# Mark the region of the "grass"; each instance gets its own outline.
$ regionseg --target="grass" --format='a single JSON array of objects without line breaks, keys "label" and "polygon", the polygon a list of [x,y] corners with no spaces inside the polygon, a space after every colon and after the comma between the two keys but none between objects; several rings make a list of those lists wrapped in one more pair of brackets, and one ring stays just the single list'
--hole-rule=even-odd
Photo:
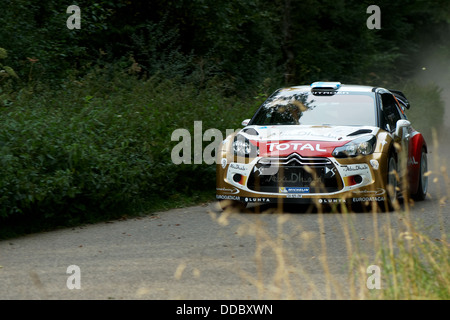
[{"label": "grass", "polygon": [[[445,203],[450,193],[450,181],[447,170],[447,162],[437,155],[434,159],[434,172],[430,172],[430,179],[432,183],[439,183],[442,187],[437,187],[437,194],[430,195],[439,205],[435,214],[440,222],[441,234],[440,238],[431,238],[423,228],[411,217],[409,208],[400,213],[403,218],[403,230],[390,234],[387,242],[382,244],[378,250],[380,262],[387,274],[386,278],[385,289],[379,292],[378,299],[397,299],[408,300],[415,299],[438,300],[450,300],[450,246],[443,219]],[[433,129],[433,136],[434,150],[439,150],[439,146],[436,131]]]}]

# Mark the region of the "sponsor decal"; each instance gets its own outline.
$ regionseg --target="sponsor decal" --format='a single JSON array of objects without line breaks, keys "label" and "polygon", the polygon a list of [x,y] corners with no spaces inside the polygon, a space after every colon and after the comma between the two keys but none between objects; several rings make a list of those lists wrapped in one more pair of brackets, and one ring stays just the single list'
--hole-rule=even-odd
[{"label": "sponsor decal", "polygon": [[284,151],[290,149],[291,147],[293,151],[301,151],[305,150],[316,151],[325,152],[328,150],[320,148],[320,144],[315,144],[315,148],[312,144],[308,143],[304,144],[300,142],[289,142],[287,143],[270,143],[266,144],[269,146],[269,150],[271,153],[275,149],[279,151]]},{"label": "sponsor decal", "polygon": [[354,194],[358,194],[370,196],[380,196],[385,194],[386,192],[386,190],[382,188],[378,188],[377,190],[354,190],[353,192]]},{"label": "sponsor decal", "polygon": [[348,95],[351,93],[348,91],[332,91],[318,90],[314,90],[312,93],[306,92],[306,94],[321,95]]},{"label": "sponsor decal", "polygon": [[368,165],[366,164],[357,164],[355,165],[351,165],[343,166],[343,170],[344,172],[348,172],[357,171],[366,170],[368,169]]},{"label": "sponsor decal", "polygon": [[286,198],[301,198],[304,196],[301,194],[286,194]]},{"label": "sponsor decal", "polygon": [[361,197],[359,198],[352,198],[353,202],[374,202],[383,201],[386,199],[383,197]]},{"label": "sponsor decal", "polygon": [[312,131],[304,130],[290,130],[282,131],[279,133],[279,137],[285,137],[294,136],[298,138],[304,139],[313,138],[321,138],[321,140],[336,139],[342,138],[343,135],[347,135],[348,131],[349,130],[343,130],[335,129],[331,131],[329,130],[320,130],[323,128],[318,128],[320,129]]},{"label": "sponsor decal", "polygon": [[310,192],[310,188],[308,187],[279,187],[279,193],[308,193]]},{"label": "sponsor decal", "polygon": [[247,166],[238,164],[236,163],[231,163],[229,167],[229,168],[233,169],[237,171],[241,171],[243,172],[247,171]]},{"label": "sponsor decal", "polygon": [[239,189],[235,188],[231,189],[225,188],[216,188],[217,191],[221,191],[225,193],[232,194],[237,194],[241,191]]},{"label": "sponsor decal", "polygon": [[318,199],[318,203],[322,204],[323,203],[346,203],[346,199],[336,198],[320,198],[322,199]]},{"label": "sponsor decal", "polygon": [[247,197],[243,200],[246,202],[269,202],[271,201],[270,198],[261,198],[251,197]]},{"label": "sponsor decal", "polygon": [[239,196],[225,195],[216,195],[216,199],[225,200],[238,200],[239,202],[240,198]]},{"label": "sponsor decal", "polygon": [[285,175],[280,177],[279,175],[273,175],[267,180],[269,181],[277,183],[299,183],[309,185],[313,183],[314,182],[322,183],[323,182],[321,178],[319,177],[315,179],[311,177],[306,178],[306,179],[302,177],[302,175],[298,173],[292,173],[289,175]]}]

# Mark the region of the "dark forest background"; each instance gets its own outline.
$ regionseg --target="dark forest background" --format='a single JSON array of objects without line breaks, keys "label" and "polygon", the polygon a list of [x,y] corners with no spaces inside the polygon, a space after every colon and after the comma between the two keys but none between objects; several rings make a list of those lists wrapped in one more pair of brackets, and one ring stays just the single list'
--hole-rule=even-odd
[{"label": "dark forest background", "polygon": [[[415,0],[393,1],[381,0],[376,3],[381,9],[381,29],[367,29],[366,22],[370,15],[366,11],[373,1],[282,0],[270,1],[260,0],[208,1],[204,0],[152,1],[127,0],[111,1],[60,1],[2,0],[0,41],[9,54],[8,62],[23,80],[60,80],[72,75],[82,76],[95,66],[103,67],[113,63],[125,69],[135,62],[143,69],[135,70],[143,77],[149,77],[157,73],[170,78],[178,77],[204,85],[209,79],[216,78],[232,93],[248,93],[269,78],[274,85],[308,83],[313,79],[338,79],[342,82],[380,83],[410,77],[418,68],[422,50],[431,46],[448,50],[449,38],[450,2],[446,0]],[[81,8],[81,30],[66,29],[66,8],[73,3]],[[27,58],[38,59],[30,76],[30,62]]]}]

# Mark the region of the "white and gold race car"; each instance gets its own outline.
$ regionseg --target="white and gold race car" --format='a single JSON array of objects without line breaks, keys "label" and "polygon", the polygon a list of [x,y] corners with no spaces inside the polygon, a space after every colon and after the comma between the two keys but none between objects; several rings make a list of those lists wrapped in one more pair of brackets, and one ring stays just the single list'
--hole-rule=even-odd
[{"label": "white and gold race car", "polygon": [[366,204],[376,203],[380,207],[391,208],[400,196],[408,195],[417,200],[425,199],[428,185],[427,174],[427,146],[422,134],[415,130],[407,119],[405,112],[411,106],[402,92],[376,87],[356,85],[345,85],[338,82],[316,82],[310,85],[296,86],[277,90],[261,105],[252,118],[242,121],[244,128],[235,132],[223,141],[217,156],[216,171],[217,178],[216,197],[224,206],[233,205],[242,207],[249,203],[261,203],[286,202],[323,204],[356,203]]}]

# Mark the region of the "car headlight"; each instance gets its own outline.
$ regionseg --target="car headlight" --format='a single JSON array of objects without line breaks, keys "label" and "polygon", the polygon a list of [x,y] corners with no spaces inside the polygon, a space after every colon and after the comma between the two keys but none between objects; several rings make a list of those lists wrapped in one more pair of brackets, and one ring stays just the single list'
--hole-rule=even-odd
[{"label": "car headlight", "polygon": [[336,147],[332,153],[333,156],[338,158],[341,157],[352,157],[356,156],[361,155],[365,156],[373,153],[375,149],[376,137],[372,135],[368,136],[365,136],[354,140],[340,147]]},{"label": "car headlight", "polygon": [[246,138],[240,135],[239,135],[234,138],[232,145],[232,149],[234,154],[238,156],[247,157],[255,157],[258,155],[258,151],[257,147],[250,143],[250,141]]}]

